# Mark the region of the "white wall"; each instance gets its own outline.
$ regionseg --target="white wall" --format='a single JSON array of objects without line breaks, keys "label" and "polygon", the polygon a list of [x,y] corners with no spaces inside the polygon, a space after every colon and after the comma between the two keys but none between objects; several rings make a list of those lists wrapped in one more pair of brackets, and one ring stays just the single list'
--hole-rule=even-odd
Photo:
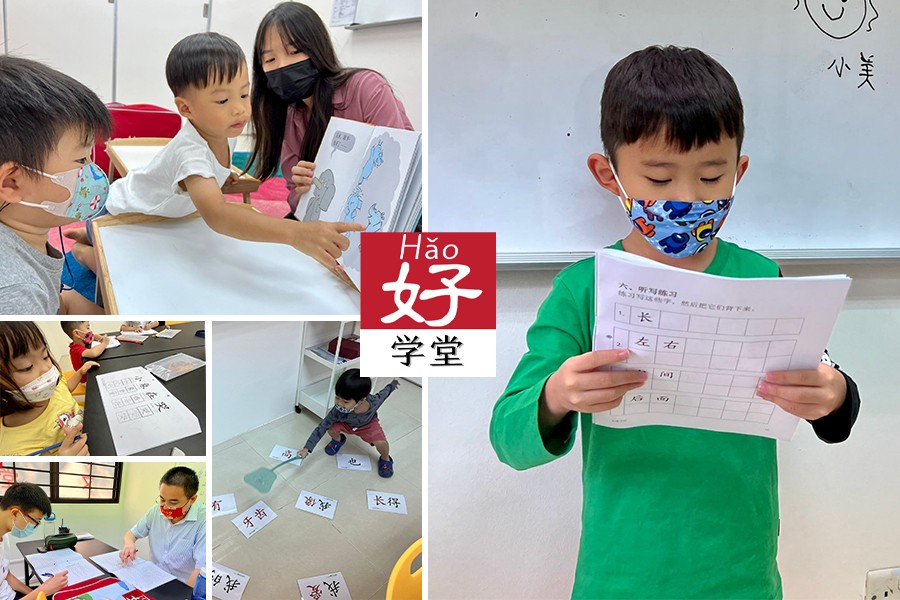
[{"label": "white wall", "polygon": [[[485,598],[569,598],[580,531],[581,490],[580,439],[569,455],[548,465],[520,473],[500,464],[490,446],[487,429],[493,406],[525,349],[525,333],[555,274],[546,270],[498,273],[497,379],[429,379],[429,592],[432,599],[480,597]],[[859,383],[862,399],[861,414],[849,441],[832,447],[818,441],[807,426],[801,426],[791,443],[779,443],[781,525],[779,562],[786,598],[848,599],[861,598],[867,569],[900,565],[900,520],[896,517],[900,499],[897,459],[900,454],[900,405],[896,385],[887,375],[895,371],[900,338],[900,262],[873,262],[866,264],[823,266],[784,266],[785,273],[790,276],[845,272],[855,280],[829,345],[831,356]]]},{"label": "white wall", "polygon": [[212,328],[210,361],[213,366],[212,388],[213,406],[212,441],[214,445],[294,411],[302,343],[302,322],[258,322],[214,322]]}]

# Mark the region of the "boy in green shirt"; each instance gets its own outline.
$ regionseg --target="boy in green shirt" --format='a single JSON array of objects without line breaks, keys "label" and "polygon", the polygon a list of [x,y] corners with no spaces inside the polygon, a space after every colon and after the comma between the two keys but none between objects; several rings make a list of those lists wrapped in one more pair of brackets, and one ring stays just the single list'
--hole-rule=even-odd
[{"label": "boy in green shirt", "polygon": [[[600,367],[627,359],[627,350],[591,351],[594,320],[594,259],[588,259],[561,271],[527,335],[528,349],[494,409],[490,432],[493,446],[502,462],[520,470],[547,463],[571,451],[579,419],[582,427],[583,483],[582,532],[573,598],[780,598],[783,592],[777,566],[778,498],[775,440],[762,437],[665,426],[614,429],[592,424],[591,415],[617,407],[625,393],[642,385],[647,375],[638,371],[598,371]],[[777,277],[780,269],[770,259],[716,238],[733,200],[735,187],[748,168],[749,158],[740,154],[743,131],[743,108],[735,82],[720,64],[697,49],[669,47],[648,47],[621,60],[609,71],[601,100],[601,138],[608,155],[591,154],[587,165],[600,185],[618,197],[635,228],[613,248],[681,268],[732,277]],[[824,356],[817,370],[768,373],[756,394],[811,423],[817,435],[827,443],[846,440],[858,412],[859,398],[855,384]]]}]

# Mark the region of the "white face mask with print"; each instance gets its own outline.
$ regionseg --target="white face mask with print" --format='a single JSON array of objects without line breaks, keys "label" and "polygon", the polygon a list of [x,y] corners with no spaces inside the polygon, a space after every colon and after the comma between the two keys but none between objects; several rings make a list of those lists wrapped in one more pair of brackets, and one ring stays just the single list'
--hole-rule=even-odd
[{"label": "white face mask with print", "polygon": [[60,379],[60,373],[54,365],[49,370],[25,385],[21,386],[21,393],[17,392],[13,392],[14,395],[23,400],[30,403],[39,403],[44,402],[50,399]]}]

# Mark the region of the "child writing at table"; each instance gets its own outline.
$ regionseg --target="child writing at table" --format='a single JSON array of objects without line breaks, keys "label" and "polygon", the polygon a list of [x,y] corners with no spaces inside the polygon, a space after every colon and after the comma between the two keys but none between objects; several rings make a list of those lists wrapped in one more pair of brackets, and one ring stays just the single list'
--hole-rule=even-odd
[{"label": "child writing at table", "polygon": [[[92,361],[86,361],[69,381],[61,374],[58,364],[51,354],[43,333],[34,322],[2,321],[0,325],[0,456],[27,455],[43,450],[52,455],[81,456],[88,455],[87,434],[81,433],[83,413],[71,394],[88,370],[99,365]],[[58,449],[45,450],[58,443]]]},{"label": "child writing at table", "polygon": [[142,331],[154,329],[161,325],[160,321],[125,321],[120,328],[120,332],[133,332],[138,333]]},{"label": "child writing at table", "polygon": [[47,242],[50,229],[90,217],[102,209],[107,197],[108,183],[106,176],[90,159],[96,138],[107,139],[111,127],[109,113],[95,93],[76,80],[37,62],[12,56],[0,56],[0,314],[12,315],[99,314],[102,309],[73,290],[60,291],[64,256]]},{"label": "child writing at table", "polygon": [[[330,269],[335,269],[342,251],[349,247],[349,240],[342,233],[363,230],[362,226],[353,223],[297,222],[267,216],[241,204],[226,202],[221,189],[228,180],[236,177],[231,170],[231,155],[235,140],[242,132],[250,116],[250,84],[245,58],[239,45],[231,39],[216,33],[199,33],[184,38],[173,47],[166,62],[166,76],[180,114],[187,119],[179,133],[144,167],[137,168],[111,186],[107,209],[110,214],[137,213],[175,218],[186,216],[196,211],[211,228],[221,234],[244,240],[287,244],[315,259]],[[93,250],[86,245],[93,243],[90,222],[85,229],[69,231],[66,235],[78,241],[72,253],[83,264],[96,271]]]},{"label": "child writing at table", "polygon": [[[85,358],[91,359],[99,357],[109,345],[109,337],[104,334],[95,339],[89,321],[61,321],[61,328],[72,341],[69,346],[69,353],[73,368],[77,371],[82,368]],[[86,371],[81,377],[80,382],[86,383]],[[93,341],[97,341],[97,345],[93,346]]]},{"label": "child writing at table", "polygon": [[[612,410],[622,402],[624,394],[645,384],[648,374],[637,370],[599,370],[628,358],[628,350],[592,351],[595,275],[593,257],[565,269],[556,278],[527,335],[528,349],[494,408],[490,428],[491,442],[501,461],[520,471],[548,463],[571,451],[580,423],[583,497],[581,541],[572,598],[781,598],[782,588],[776,561],[779,521],[775,439],[683,427],[651,426],[618,429],[592,424],[592,414]],[[742,102],[733,77],[717,62],[696,48],[650,47],[625,57],[610,69],[602,92],[600,133],[606,154],[591,154],[586,163],[597,182],[617,198],[633,227],[625,238],[611,247],[674,267],[728,277],[751,278],[779,276],[779,266],[767,258],[716,237],[733,202],[734,191],[748,167],[749,157],[740,154],[744,130]],[[809,422],[818,437],[829,444],[847,439],[859,409],[859,396],[853,381],[824,358],[817,369],[766,373],[756,395]]]}]

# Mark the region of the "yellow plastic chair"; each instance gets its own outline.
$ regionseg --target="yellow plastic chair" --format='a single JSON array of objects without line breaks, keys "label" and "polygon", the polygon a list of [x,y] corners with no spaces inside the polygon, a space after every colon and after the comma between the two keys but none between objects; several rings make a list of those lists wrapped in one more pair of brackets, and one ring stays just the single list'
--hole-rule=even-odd
[{"label": "yellow plastic chair", "polygon": [[[72,393],[73,397],[75,398],[76,402],[82,405],[84,404],[84,397],[86,394],[86,386],[79,381],[78,385]],[[66,379],[66,380],[70,380],[74,377],[76,377],[76,371],[73,370],[62,373]]]},{"label": "yellow plastic chair", "polygon": [[422,552],[422,539],[420,538],[406,550],[395,565],[389,579],[386,595],[386,600],[422,600],[422,571],[421,567],[411,572],[413,562]]}]

